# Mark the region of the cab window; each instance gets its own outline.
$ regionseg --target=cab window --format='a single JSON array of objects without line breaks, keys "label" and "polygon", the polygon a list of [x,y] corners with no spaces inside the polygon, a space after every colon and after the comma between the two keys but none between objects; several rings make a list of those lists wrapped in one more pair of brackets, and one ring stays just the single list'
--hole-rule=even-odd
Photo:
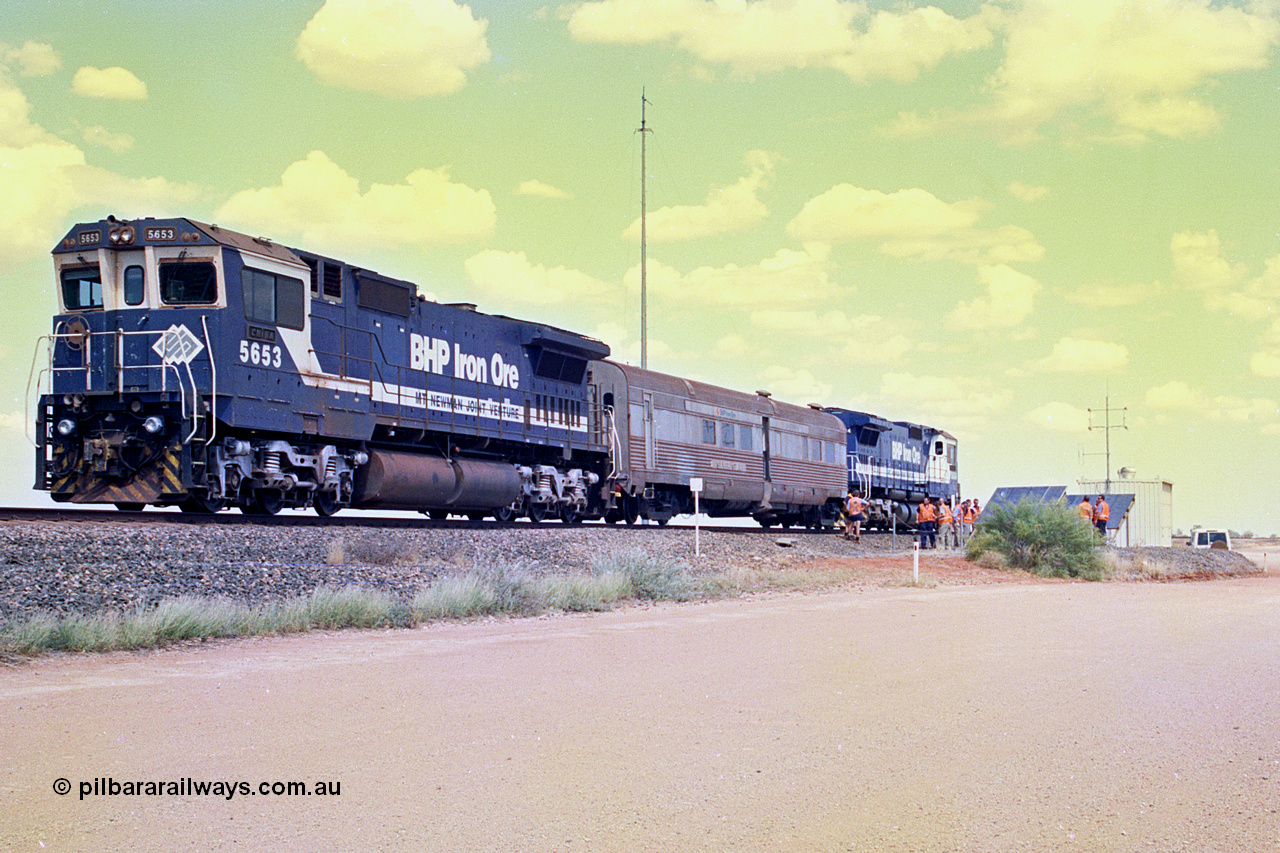
[{"label": "cab window", "polygon": [[217,278],[214,263],[206,261],[162,264],[159,270],[161,299],[166,304],[202,304],[215,302],[217,298]]},{"label": "cab window", "polygon": [[242,273],[242,284],[246,319],[252,322],[281,326],[301,330],[305,322],[305,288],[301,280],[245,268]]},{"label": "cab window", "polygon": [[72,311],[103,307],[102,285],[100,269],[95,266],[62,270],[62,293],[65,310]]},{"label": "cab window", "polygon": [[141,305],[145,297],[145,280],[143,267],[134,265],[126,268],[124,272],[124,300],[127,305],[134,306]]}]

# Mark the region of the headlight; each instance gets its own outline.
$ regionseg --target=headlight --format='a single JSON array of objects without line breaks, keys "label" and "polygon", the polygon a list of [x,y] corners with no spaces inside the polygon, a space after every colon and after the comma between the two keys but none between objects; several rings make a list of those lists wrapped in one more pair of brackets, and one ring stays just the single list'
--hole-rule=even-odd
[{"label": "headlight", "polygon": [[160,433],[163,429],[164,423],[161,417],[153,415],[145,419],[143,423],[143,429],[150,434],[154,435]]},{"label": "headlight", "polygon": [[65,418],[58,421],[56,425],[56,430],[58,434],[65,437],[73,435],[76,430],[76,424],[73,419]]}]

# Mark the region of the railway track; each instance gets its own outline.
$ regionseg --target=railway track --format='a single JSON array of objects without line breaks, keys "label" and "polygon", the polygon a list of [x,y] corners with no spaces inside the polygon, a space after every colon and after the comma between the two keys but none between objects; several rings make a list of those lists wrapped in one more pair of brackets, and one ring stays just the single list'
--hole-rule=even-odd
[{"label": "railway track", "polygon": [[[302,511],[285,511],[272,516],[248,515],[233,511],[210,514],[197,514],[166,510],[122,511],[107,508],[31,507],[0,507],[0,522],[22,522],[52,524],[100,523],[120,525],[206,525],[267,527],[427,529],[486,530],[527,530],[584,529],[642,533],[650,531],[692,528],[692,522],[678,522],[664,527],[647,523],[609,525],[599,521],[565,526],[560,520],[534,523],[523,520],[509,522],[483,521],[455,518],[439,520],[408,514],[393,516],[355,511],[347,511],[336,516],[322,517]],[[749,535],[797,536],[830,535],[832,530],[815,531],[802,528],[712,525],[704,524],[699,527],[704,532]]]}]

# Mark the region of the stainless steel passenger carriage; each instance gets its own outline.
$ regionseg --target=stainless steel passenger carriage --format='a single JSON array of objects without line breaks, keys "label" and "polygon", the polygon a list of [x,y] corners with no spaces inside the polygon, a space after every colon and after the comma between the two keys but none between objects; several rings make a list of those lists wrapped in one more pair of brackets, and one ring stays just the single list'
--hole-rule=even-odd
[{"label": "stainless steel passenger carriage", "polygon": [[592,372],[603,410],[612,414],[615,469],[613,519],[632,521],[639,515],[663,524],[674,515],[694,511],[690,479],[703,480],[700,508],[712,517],[751,516],[765,526],[773,524],[819,526],[833,521],[847,482],[843,457],[844,427],[836,418],[819,410],[778,402],[765,393],[748,394],[612,362],[592,362]]}]

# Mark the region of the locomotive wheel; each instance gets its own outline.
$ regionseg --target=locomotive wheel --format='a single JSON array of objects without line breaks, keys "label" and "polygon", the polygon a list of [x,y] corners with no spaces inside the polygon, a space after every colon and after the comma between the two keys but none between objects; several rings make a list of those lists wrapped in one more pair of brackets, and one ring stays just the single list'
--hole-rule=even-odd
[{"label": "locomotive wheel", "polygon": [[494,514],[496,520],[504,523],[513,521],[516,516],[516,511],[510,505],[497,509]]},{"label": "locomotive wheel", "polygon": [[118,511],[125,512],[141,512],[147,504],[139,502],[116,502],[114,505]]},{"label": "locomotive wheel", "polygon": [[575,507],[570,505],[566,505],[560,509],[560,517],[563,523],[568,524],[580,524],[582,521],[582,513]]},{"label": "locomotive wheel", "polygon": [[272,489],[260,489],[253,492],[252,503],[255,514],[264,515],[276,515],[284,506],[284,495],[280,490]]},{"label": "locomotive wheel", "polygon": [[339,511],[342,507],[336,492],[328,491],[319,491],[315,493],[313,501],[313,506],[317,514],[322,517],[328,517],[333,515]]},{"label": "locomotive wheel", "polygon": [[447,510],[428,510],[426,513],[430,519],[437,521],[442,521],[447,519],[449,514]]},{"label": "locomotive wheel", "polygon": [[536,523],[540,523],[546,518],[547,512],[547,508],[545,504],[537,503],[530,503],[527,508],[527,515],[531,522]]},{"label": "locomotive wheel", "polygon": [[215,514],[227,506],[222,499],[205,495],[192,494],[178,504],[181,511],[185,513],[208,514]]},{"label": "locomotive wheel", "polygon": [[638,506],[635,497],[624,496],[621,510],[623,519],[628,526],[634,525],[638,518]]}]

